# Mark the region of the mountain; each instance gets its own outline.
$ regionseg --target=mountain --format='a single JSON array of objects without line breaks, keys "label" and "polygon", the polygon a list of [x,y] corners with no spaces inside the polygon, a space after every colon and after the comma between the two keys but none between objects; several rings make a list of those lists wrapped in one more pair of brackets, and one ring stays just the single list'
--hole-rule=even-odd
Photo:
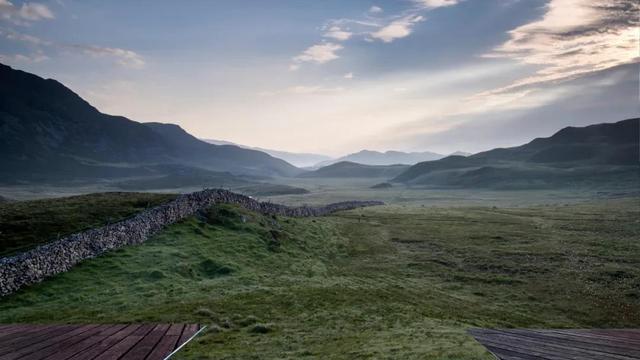
[{"label": "mountain", "polygon": [[462,156],[466,157],[472,155],[472,153],[460,151],[456,151],[456,152],[450,154],[450,156]]},{"label": "mountain", "polygon": [[103,114],[61,83],[51,79],[46,79],[0,64],[0,177],[4,182],[27,181],[51,181],[75,179],[93,179],[151,175],[155,172],[148,169],[148,165],[171,164],[200,167],[212,171],[269,176],[291,176],[299,174],[301,170],[281,160],[259,151],[244,149],[234,146],[217,146],[200,141],[187,133],[177,125],[153,123],[143,124],[123,117]]},{"label": "mountain", "polygon": [[202,139],[202,141],[217,145],[234,145],[243,148],[264,152],[272,156],[283,160],[297,167],[303,168],[304,167],[310,167],[320,162],[331,160],[329,156],[311,153],[299,153],[268,149],[257,147],[252,147],[222,140],[208,139]]},{"label": "mountain", "polygon": [[459,156],[451,156],[435,161],[422,162],[411,167],[391,181],[417,185],[511,188],[563,186],[582,184],[630,184],[638,187],[640,178],[639,150],[640,146],[640,119],[635,118],[617,122],[600,124],[583,127],[568,127],[547,138],[538,138],[524,145],[510,148],[499,148],[465,157]]},{"label": "mountain", "polygon": [[426,151],[427,152],[410,152],[390,151],[382,152],[366,150],[363,150],[356,153],[351,154],[335,159],[318,163],[313,167],[318,168],[345,161],[368,165],[392,165],[401,164],[412,165],[424,161],[436,160],[444,157],[444,155]]},{"label": "mountain", "polygon": [[338,163],[329,165],[316,170],[301,174],[299,177],[312,178],[358,178],[367,177],[388,178],[396,176],[409,168],[409,165],[403,165],[399,164],[391,165],[368,165],[344,161]]}]

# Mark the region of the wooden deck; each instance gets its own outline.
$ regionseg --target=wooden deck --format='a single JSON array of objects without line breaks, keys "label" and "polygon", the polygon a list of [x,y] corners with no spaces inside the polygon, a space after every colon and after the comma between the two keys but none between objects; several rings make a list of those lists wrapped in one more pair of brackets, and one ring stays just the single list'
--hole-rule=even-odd
[{"label": "wooden deck", "polygon": [[200,330],[199,324],[124,324],[100,325],[96,324],[80,325],[38,325],[10,324],[0,326],[0,360],[36,360],[40,359],[63,360],[67,359],[80,360],[86,359],[115,360],[132,360],[137,359],[162,360],[186,342]]},{"label": "wooden deck", "polygon": [[553,360],[577,359],[584,360],[623,360],[640,359],[640,329],[597,330],[599,329],[587,330],[503,330],[473,329],[468,332],[500,360],[538,360],[542,359]]}]

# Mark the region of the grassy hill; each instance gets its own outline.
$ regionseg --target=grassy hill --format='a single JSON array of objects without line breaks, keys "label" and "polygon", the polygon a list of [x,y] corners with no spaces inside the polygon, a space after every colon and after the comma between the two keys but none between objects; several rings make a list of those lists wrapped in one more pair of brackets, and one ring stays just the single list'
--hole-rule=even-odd
[{"label": "grassy hill", "polygon": [[344,161],[323,167],[319,169],[301,174],[299,177],[310,178],[366,178],[370,177],[387,178],[395,176],[401,173],[405,170],[409,168],[409,165],[367,165],[345,161]]},{"label": "grassy hill", "polygon": [[0,203],[0,256],[5,256],[16,253],[79,231],[117,221],[130,216],[147,208],[152,207],[172,199],[176,196],[171,194],[124,193],[101,193],[53,199]]},{"label": "grassy hill", "polygon": [[635,327],[640,321],[640,293],[637,284],[640,274],[639,245],[636,239],[639,231],[640,203],[637,198],[559,206],[545,206],[513,209],[481,207],[432,208],[397,206],[376,207],[340,213],[330,217],[294,219],[266,217],[227,205],[213,208],[206,214],[177,223],[143,245],[128,247],[85,262],[68,272],[0,300],[0,322],[52,323],[139,322],[197,322],[209,325],[209,330],[184,349],[177,359],[380,358],[474,360],[493,358],[464,331],[470,327]]},{"label": "grassy hill", "polygon": [[628,119],[616,123],[592,125],[582,128],[569,127],[561,130],[549,138],[539,138],[519,147],[491,150],[466,157],[452,156],[439,160],[420,163],[413,166],[393,179],[393,181],[416,185],[456,186],[463,187],[525,188],[573,186],[577,185],[598,186],[604,184],[637,187],[640,182],[640,162],[638,150],[640,146],[640,119]]}]

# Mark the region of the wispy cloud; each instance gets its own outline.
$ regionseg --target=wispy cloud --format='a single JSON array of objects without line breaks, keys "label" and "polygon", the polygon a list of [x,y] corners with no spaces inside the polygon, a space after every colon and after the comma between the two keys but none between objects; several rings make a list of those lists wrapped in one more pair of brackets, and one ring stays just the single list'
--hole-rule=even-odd
[{"label": "wispy cloud", "polygon": [[638,29],[640,8],[640,3],[634,0],[551,0],[546,6],[546,11],[542,18],[518,27],[509,32],[509,39],[484,57],[508,58],[522,63],[541,67],[533,75],[522,78],[506,86],[489,92],[490,94],[508,91],[517,91],[521,88],[552,81],[571,79],[624,64],[638,61],[640,36]]},{"label": "wispy cloud", "polygon": [[52,44],[51,42],[31,35],[21,33],[8,29],[4,29],[0,28],[0,36],[12,41],[20,42],[25,43],[29,45],[40,46],[51,46]]},{"label": "wispy cloud", "polygon": [[116,63],[124,67],[133,68],[142,68],[145,64],[144,58],[134,51],[117,48],[103,47],[91,45],[72,45],[68,47],[77,49],[86,54],[93,57],[100,58],[105,57],[115,59]]},{"label": "wispy cloud", "polygon": [[295,86],[287,89],[288,94],[289,93],[302,95],[315,94],[333,94],[345,91],[344,87],[335,87],[313,86]]},{"label": "wispy cloud", "polygon": [[412,31],[412,27],[417,23],[424,20],[424,17],[420,15],[410,15],[393,21],[387,25],[374,32],[370,34],[372,38],[378,39],[384,42],[388,43],[400,38],[403,38],[410,35]]},{"label": "wispy cloud", "polygon": [[336,52],[344,48],[342,45],[329,42],[311,46],[304,51],[299,55],[293,58],[294,62],[299,63],[306,62],[310,62],[318,64],[322,64],[339,58]]},{"label": "wispy cloud", "polygon": [[6,20],[19,25],[26,25],[30,22],[48,19],[52,19],[55,17],[52,11],[44,4],[25,2],[19,7],[15,6],[11,1],[5,0],[0,0],[0,19]]},{"label": "wispy cloud", "polygon": [[39,62],[50,59],[44,52],[65,52],[78,53],[97,58],[111,58],[119,65],[124,67],[138,69],[144,67],[145,61],[141,55],[133,51],[119,48],[103,47],[95,45],[69,44],[57,43],[27,34],[22,33],[9,29],[0,29],[0,36],[12,41],[24,43],[34,50],[32,54],[5,54],[2,58],[5,62],[10,63]]},{"label": "wispy cloud", "polygon": [[0,54],[0,62],[5,63],[13,64],[20,63],[36,63],[44,61],[50,58],[40,51],[37,51],[32,54],[25,55],[21,54]]},{"label": "wispy cloud", "polygon": [[[415,25],[426,19],[422,14],[436,8],[451,6],[464,0],[412,0],[413,5],[398,14],[382,15],[384,11],[380,6],[373,5],[359,18],[345,18],[331,19],[321,28],[323,32],[322,36],[337,41],[345,41],[351,39],[359,39],[368,42],[373,42],[377,40],[387,43],[409,36],[413,33]],[[342,45],[331,43],[321,43],[310,47],[294,58],[294,63],[289,66],[289,70],[294,71],[299,70],[301,62],[310,62],[321,64],[339,58],[336,52],[343,49]]]},{"label": "wispy cloud", "polygon": [[429,8],[434,8],[451,6],[455,5],[461,1],[458,0],[414,0],[415,2],[424,7]]},{"label": "wispy cloud", "polygon": [[337,26],[333,26],[322,36],[332,38],[339,41],[344,41],[349,39],[353,34],[352,32],[346,31]]}]

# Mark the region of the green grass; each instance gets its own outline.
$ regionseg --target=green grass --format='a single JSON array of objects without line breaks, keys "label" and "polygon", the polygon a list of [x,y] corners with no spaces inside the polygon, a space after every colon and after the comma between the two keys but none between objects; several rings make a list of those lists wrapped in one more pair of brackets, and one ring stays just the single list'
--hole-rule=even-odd
[{"label": "green grass", "polygon": [[638,327],[640,323],[640,208],[640,198],[557,206],[542,206],[526,208],[383,206],[340,213],[330,217],[297,219],[264,217],[232,206],[222,206],[174,225],[145,244],[122,249],[83,263],[65,274],[0,300],[0,322],[197,322],[209,325],[209,329],[183,350],[177,358],[256,359],[310,358],[488,359],[493,358],[464,331],[471,327]]},{"label": "green grass", "polygon": [[164,194],[132,193],[99,193],[64,198],[0,203],[0,256],[10,255],[85,229],[98,226],[117,221],[130,216],[146,208],[156,206],[162,203],[174,199],[175,195]]}]

